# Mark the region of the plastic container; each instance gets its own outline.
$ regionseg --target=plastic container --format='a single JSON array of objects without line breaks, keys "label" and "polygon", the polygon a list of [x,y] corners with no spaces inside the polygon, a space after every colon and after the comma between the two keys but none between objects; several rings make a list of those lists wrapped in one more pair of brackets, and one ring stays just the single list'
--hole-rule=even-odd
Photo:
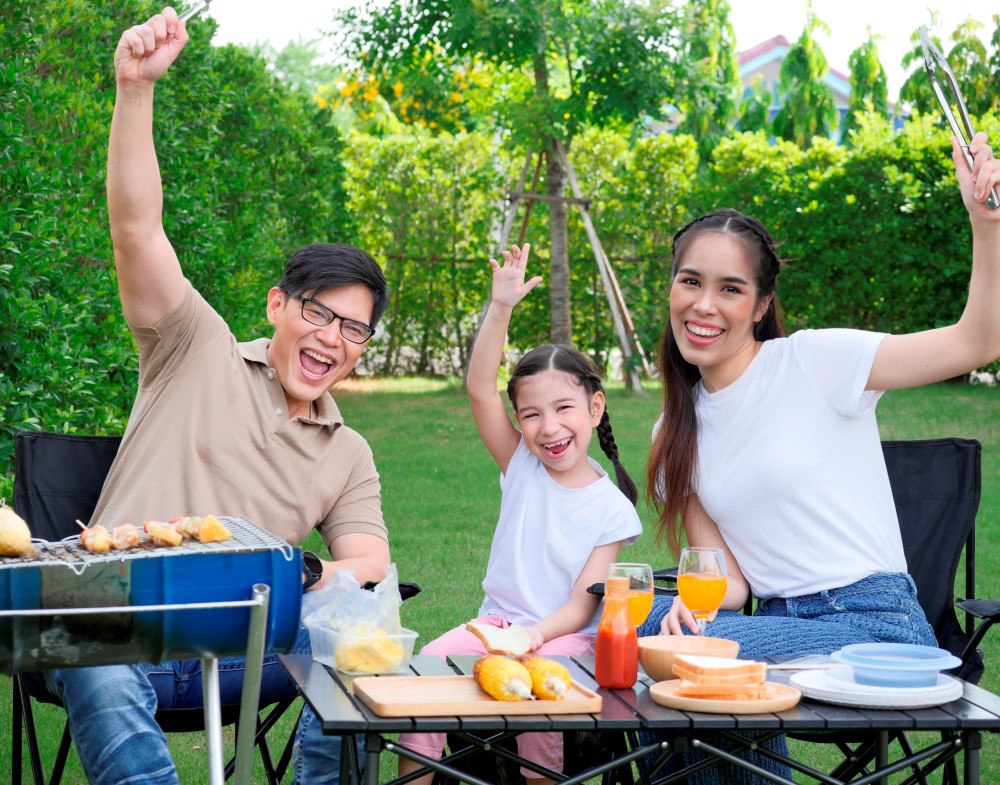
[{"label": "plastic container", "polygon": [[937,684],[939,672],[959,666],[962,660],[943,649],[912,644],[873,643],[849,645],[831,654],[831,658],[851,667],[855,683],[863,685],[904,688],[930,687]]},{"label": "plastic container", "polygon": [[597,632],[595,658],[595,679],[600,686],[611,689],[625,689],[633,687],[637,679],[638,669],[638,649],[636,628],[633,624],[628,602],[629,577],[625,576],[611,576],[606,579],[605,588],[604,608]]},{"label": "plastic container", "polygon": [[388,634],[378,629],[370,633],[354,634],[340,630],[336,630],[324,623],[308,623],[313,659],[345,673],[360,674],[383,674],[404,672],[408,670],[418,632],[403,628],[398,634]]}]

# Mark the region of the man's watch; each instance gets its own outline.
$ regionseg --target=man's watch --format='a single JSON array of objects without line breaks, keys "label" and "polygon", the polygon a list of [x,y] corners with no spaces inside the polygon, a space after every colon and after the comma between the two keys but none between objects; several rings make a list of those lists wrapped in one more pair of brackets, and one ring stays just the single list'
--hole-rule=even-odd
[{"label": "man's watch", "polygon": [[302,551],[303,580],[303,584],[302,588],[303,592],[307,590],[317,583],[321,578],[323,574],[323,564],[321,559],[314,553],[310,551]]}]

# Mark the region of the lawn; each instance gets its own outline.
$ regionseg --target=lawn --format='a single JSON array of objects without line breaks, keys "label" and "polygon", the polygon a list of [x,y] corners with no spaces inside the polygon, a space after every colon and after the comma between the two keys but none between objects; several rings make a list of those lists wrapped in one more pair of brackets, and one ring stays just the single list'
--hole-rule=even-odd
[{"label": "lawn", "polygon": [[[485,570],[492,533],[499,506],[498,471],[478,439],[466,401],[456,381],[401,379],[381,381],[349,380],[336,394],[346,421],[370,440],[382,478],[385,515],[393,554],[401,580],[419,582],[424,592],[403,605],[403,625],[419,632],[418,646],[475,615],[481,600],[480,583]],[[953,383],[887,394],[879,406],[882,437],[900,439],[964,436],[983,442],[983,500],[978,522],[978,595],[1000,598],[1000,390]],[[641,487],[650,428],[659,411],[660,395],[654,384],[641,396],[612,385],[608,397],[609,412],[623,463]],[[201,734],[176,734],[170,739],[183,783],[206,783],[204,739]],[[668,565],[670,557],[648,529],[639,541],[621,554],[623,559]],[[991,736],[985,738],[983,782],[1000,782],[1000,741]],[[61,712],[43,706],[40,713],[49,762],[61,731]],[[0,739],[0,770],[10,770],[9,723],[3,723],[7,730]],[[986,642],[987,666],[1000,662],[1000,641],[994,633]],[[10,679],[0,679],[0,713],[10,716]],[[72,753],[64,783],[76,785],[85,781]],[[988,668],[982,686],[1000,692],[1000,667]],[[639,506],[645,524],[651,519],[643,503]],[[315,549],[323,548],[316,535],[308,544]],[[607,466],[594,440],[594,455]],[[255,771],[255,782],[264,782],[263,771]],[[288,719],[278,733],[280,739],[292,721]]]}]

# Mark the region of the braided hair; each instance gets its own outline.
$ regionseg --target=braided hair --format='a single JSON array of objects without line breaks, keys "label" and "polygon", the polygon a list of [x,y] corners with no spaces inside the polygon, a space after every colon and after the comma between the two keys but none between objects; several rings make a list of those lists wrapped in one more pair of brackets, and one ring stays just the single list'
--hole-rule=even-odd
[{"label": "braided hair", "polygon": [[[598,392],[604,393],[602,381],[593,364],[584,354],[572,347],[565,345],[548,344],[533,349],[527,352],[516,365],[507,384],[507,394],[516,411],[517,384],[525,378],[547,370],[561,371],[570,375],[586,392],[588,399]],[[638,502],[638,491],[633,480],[621,464],[618,449],[613,436],[607,405],[596,428],[600,447],[614,467],[618,487],[634,506]]]},{"label": "braided hair", "polygon": [[[669,323],[661,341],[658,363],[661,378],[664,382],[664,401],[661,427],[657,430],[646,468],[648,502],[659,512],[657,526],[659,535],[664,536],[675,554],[679,553],[681,521],[689,495],[693,493],[697,463],[697,421],[693,389],[701,377],[700,369],[682,356]],[[682,227],[673,237],[671,280],[676,275],[685,251],[697,237],[708,232],[727,234],[742,245],[753,269],[758,303],[770,297],[766,312],[753,328],[754,340],[764,341],[784,335],[776,293],[779,273],[784,263],[769,232],[759,220],[730,209],[722,209],[699,217]]]}]

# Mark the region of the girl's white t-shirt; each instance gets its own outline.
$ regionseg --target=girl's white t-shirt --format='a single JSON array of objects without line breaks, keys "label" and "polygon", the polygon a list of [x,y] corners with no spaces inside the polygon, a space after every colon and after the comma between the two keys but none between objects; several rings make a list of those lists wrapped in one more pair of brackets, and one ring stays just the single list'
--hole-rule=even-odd
[{"label": "girl's white t-shirt", "polygon": [[[502,494],[500,514],[493,540],[483,588],[486,595],[478,615],[498,614],[512,623],[532,624],[549,615],[566,602],[585,564],[596,547],[615,542],[632,543],[640,536],[642,527],[636,510],[595,460],[588,459],[599,475],[597,480],[582,488],[566,488],[555,481],[521,439],[500,482]],[[599,619],[597,614],[581,632],[595,633]]]},{"label": "girl's white t-shirt", "polygon": [[703,507],[715,522],[757,597],[793,597],[848,585],[877,572],[906,572],[906,561],[874,411],[881,392],[864,391],[876,352],[885,334],[845,329],[803,330],[789,337],[765,341],[746,371],[730,386],[709,394],[699,382],[695,389],[699,433],[696,489]]}]

